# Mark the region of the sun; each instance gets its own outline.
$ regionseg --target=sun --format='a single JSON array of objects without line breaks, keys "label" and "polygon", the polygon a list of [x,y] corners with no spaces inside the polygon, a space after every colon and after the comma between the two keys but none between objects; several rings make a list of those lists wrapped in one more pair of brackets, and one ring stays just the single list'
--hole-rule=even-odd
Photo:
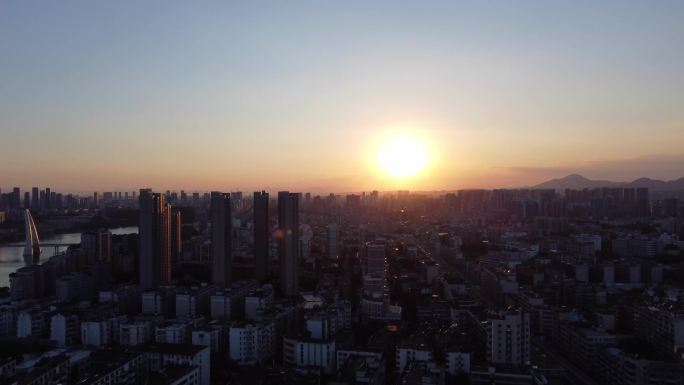
[{"label": "sun", "polygon": [[410,136],[402,135],[390,139],[382,144],[378,153],[378,164],[389,175],[396,178],[406,178],[414,176],[421,172],[426,167],[428,160],[427,154],[424,147],[420,141]]}]

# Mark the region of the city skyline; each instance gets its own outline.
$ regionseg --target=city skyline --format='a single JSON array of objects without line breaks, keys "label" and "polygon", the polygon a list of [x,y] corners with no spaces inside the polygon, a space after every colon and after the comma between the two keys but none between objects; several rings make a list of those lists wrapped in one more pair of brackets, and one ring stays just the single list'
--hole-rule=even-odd
[{"label": "city skyline", "polygon": [[[681,69],[684,63],[681,47],[683,4],[667,1],[656,8],[638,1],[572,4],[529,2],[493,5],[438,2],[426,7],[414,3],[272,4],[263,8],[248,4],[215,4],[196,7],[179,3],[91,3],[47,4],[31,2],[6,2],[0,15],[0,47],[9,59],[1,62],[0,130],[8,144],[0,155],[2,185],[29,188],[37,182],[64,191],[135,190],[144,185],[157,189],[276,191],[280,189],[321,192],[345,192],[377,189],[448,190],[460,188],[520,187],[572,173],[603,179],[628,180],[644,176],[665,179],[681,178],[684,158],[680,145],[684,138]],[[382,171],[375,159],[386,138],[405,133],[418,137],[427,150],[429,160],[424,170],[412,178],[395,178]]]},{"label": "city skyline", "polygon": [[0,384],[27,385],[292,385],[684,385],[684,18],[684,1],[621,0],[563,2],[535,0],[471,2],[452,0],[408,1],[180,1],[0,0]]},{"label": "city skyline", "polygon": [[[576,172],[574,168],[554,167],[523,167],[519,168],[504,168],[508,172],[504,179],[512,181],[510,185],[504,184],[471,184],[453,188],[431,189],[411,189],[399,187],[392,189],[379,189],[371,187],[366,189],[332,190],[316,187],[292,190],[320,195],[336,194],[336,195],[368,193],[374,191],[382,193],[393,193],[406,190],[421,193],[432,193],[437,194],[462,190],[479,189],[525,189],[550,188],[545,186],[561,180],[560,184],[569,183],[568,188],[596,188],[630,184],[643,187],[653,187],[646,182],[640,185],[640,181],[664,182],[674,184],[673,186],[663,187],[655,189],[668,191],[682,189],[678,186],[684,183],[684,173],[679,177],[667,178],[657,178],[647,171],[640,173],[634,170],[622,179],[613,179],[602,177],[606,174],[591,172]],[[126,199],[133,199],[133,194],[142,188],[168,192],[191,194],[195,193],[208,194],[218,189],[151,187],[147,185],[143,187],[139,186],[128,189],[124,188],[113,188],[87,189],[81,190],[75,189],[51,188],[58,191],[59,195],[72,194],[78,197],[86,197],[102,193],[126,193]],[[30,185],[26,186],[14,186],[8,183],[0,187],[0,192],[10,193],[18,188],[22,194],[29,194],[29,205],[33,206],[34,191],[44,193],[43,188],[50,192],[51,187]],[[289,189],[285,186],[269,186],[258,188],[245,188],[239,187],[223,188],[222,191],[245,192],[257,192],[262,191],[274,194],[280,191]],[[541,176],[527,184],[521,184],[517,178],[520,174],[527,171],[538,172]],[[639,162],[644,171],[652,165],[653,160],[645,159]],[[584,187],[574,178],[581,178],[589,182],[591,186]],[[672,164],[672,175],[677,175],[677,165],[675,160]],[[614,163],[608,166],[613,169],[618,169],[620,163]],[[555,186],[555,190],[562,192],[566,187]],[[634,159],[626,162],[634,163],[638,160]],[[25,195],[20,201],[25,201]],[[663,175],[659,172],[654,175]],[[567,179],[569,182],[561,182]]]}]

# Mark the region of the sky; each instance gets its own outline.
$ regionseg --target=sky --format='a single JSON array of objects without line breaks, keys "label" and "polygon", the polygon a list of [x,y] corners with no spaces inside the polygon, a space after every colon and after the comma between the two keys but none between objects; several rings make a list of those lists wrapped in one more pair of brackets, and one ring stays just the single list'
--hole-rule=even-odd
[{"label": "sky", "polygon": [[[285,189],[315,192],[406,189],[423,190],[523,186],[577,172],[592,178],[627,180],[645,176],[670,180],[684,176],[684,6],[682,1],[274,1],[59,1],[7,0],[0,2],[0,188],[46,186],[62,190],[129,190],[145,187],[194,190]],[[409,135],[424,146],[429,157],[427,167],[415,177],[400,179],[383,172],[376,162],[378,149],[396,135]]]}]

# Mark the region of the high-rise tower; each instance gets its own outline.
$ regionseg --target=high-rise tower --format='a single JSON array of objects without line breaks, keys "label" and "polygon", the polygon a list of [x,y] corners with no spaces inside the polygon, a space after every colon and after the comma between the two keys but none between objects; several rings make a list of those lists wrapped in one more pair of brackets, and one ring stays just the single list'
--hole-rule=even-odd
[{"label": "high-rise tower", "polygon": [[42,204],[44,209],[48,209],[48,210],[52,208],[51,196],[51,190],[48,186],[44,191],[45,191],[45,199],[41,200]]},{"label": "high-rise tower", "polygon": [[139,199],[140,216],[139,229],[140,248],[139,257],[140,286],[145,290],[154,288],[161,284],[168,284],[171,280],[172,263],[171,258],[171,206],[166,203],[162,194],[152,192],[148,189],[141,189]]},{"label": "high-rise tower", "polygon": [[171,215],[171,254],[172,266],[177,266],[180,260],[182,245],[181,231],[182,221],[181,213],[178,209],[173,209]]},{"label": "high-rise tower", "polygon": [[263,281],[267,279],[270,259],[269,256],[269,194],[264,191],[253,193],[254,237],[254,248],[255,276],[259,281]]},{"label": "high-rise tower", "polygon": [[218,192],[211,192],[211,221],[212,257],[213,261],[212,278],[212,283],[222,288],[230,286],[232,269],[232,226],[231,203],[230,194]]},{"label": "high-rise tower", "polygon": [[32,196],[31,209],[36,210],[34,211],[40,210],[40,206],[39,189],[38,187],[33,187],[32,190]]},{"label": "high-rise tower", "polygon": [[19,187],[13,187],[11,207],[17,210],[21,209],[21,191]]},{"label": "high-rise tower", "polygon": [[278,192],[278,216],[279,220],[278,229],[278,247],[280,263],[280,277],[283,294],[286,296],[294,296],[299,293],[298,270],[299,230],[299,194],[285,191]]}]

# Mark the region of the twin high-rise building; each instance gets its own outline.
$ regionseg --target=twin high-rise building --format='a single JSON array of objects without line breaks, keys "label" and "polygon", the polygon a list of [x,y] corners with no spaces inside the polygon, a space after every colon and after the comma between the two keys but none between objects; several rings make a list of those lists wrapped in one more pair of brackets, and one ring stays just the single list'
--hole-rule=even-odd
[{"label": "twin high-rise building", "polygon": [[269,194],[264,191],[253,193],[254,237],[254,249],[255,275],[258,280],[262,282],[268,278],[270,261],[269,254]]},{"label": "twin high-rise building", "polygon": [[155,193],[148,189],[141,189],[139,199],[140,216],[139,227],[140,250],[139,255],[139,263],[140,285],[145,290],[154,288],[162,284],[170,284],[174,258],[173,234],[180,234],[180,217],[174,220],[174,211],[170,204],[166,203],[163,194]]},{"label": "twin high-rise building", "polygon": [[[277,233],[280,264],[280,278],[283,295],[292,296],[299,294],[298,271],[299,241],[299,194],[286,192],[278,192],[278,219],[279,223]],[[211,192],[211,216],[212,226],[211,230],[212,246],[212,283],[217,286],[223,288],[230,286],[232,275],[232,214],[231,210],[235,205],[230,194],[218,192]],[[268,279],[269,271],[269,194],[263,191],[253,193],[254,237],[254,269],[256,278],[261,281]]]},{"label": "twin high-rise building", "polygon": [[298,271],[299,237],[299,194],[285,191],[278,192],[278,248],[280,263],[280,276],[282,291],[285,296],[294,296],[299,294]]},{"label": "twin high-rise building", "polygon": [[211,192],[211,213],[212,265],[212,283],[221,288],[229,287],[231,282],[232,274],[232,207],[230,194],[218,192]]}]

